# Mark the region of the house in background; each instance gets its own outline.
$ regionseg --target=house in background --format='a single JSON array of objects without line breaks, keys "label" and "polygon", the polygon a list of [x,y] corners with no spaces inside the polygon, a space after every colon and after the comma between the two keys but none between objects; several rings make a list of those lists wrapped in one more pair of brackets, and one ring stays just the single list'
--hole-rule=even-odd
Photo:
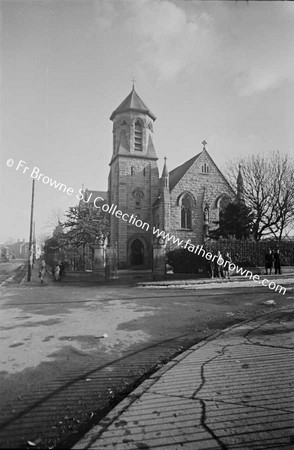
[{"label": "house in background", "polygon": [[26,242],[24,238],[21,242],[21,240],[17,239],[17,242],[7,245],[12,256],[13,257],[17,259],[27,259],[29,254],[29,242]]}]

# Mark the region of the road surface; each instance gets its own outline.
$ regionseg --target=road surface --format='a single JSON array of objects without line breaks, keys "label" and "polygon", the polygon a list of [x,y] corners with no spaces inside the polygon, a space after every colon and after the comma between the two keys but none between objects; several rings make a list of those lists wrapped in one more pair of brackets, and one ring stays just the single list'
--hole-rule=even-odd
[{"label": "road surface", "polygon": [[[69,448],[114,405],[148,375],[174,355],[218,330],[269,311],[269,308],[281,308],[293,305],[293,287],[288,287],[287,296],[272,292],[267,288],[242,286],[235,288],[223,287],[193,290],[171,289],[149,289],[125,286],[88,286],[84,283],[52,283],[48,278],[43,286],[37,278],[20,286],[13,284],[0,289],[0,309],[1,313],[0,334],[0,448],[7,448],[42,448]],[[274,300],[274,306],[265,305],[266,300]]]}]

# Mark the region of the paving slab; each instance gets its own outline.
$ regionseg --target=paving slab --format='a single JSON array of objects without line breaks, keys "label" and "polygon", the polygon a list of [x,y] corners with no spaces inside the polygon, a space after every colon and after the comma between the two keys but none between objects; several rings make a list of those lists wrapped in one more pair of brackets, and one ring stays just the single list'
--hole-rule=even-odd
[{"label": "paving slab", "polygon": [[193,346],[147,380],[114,409],[75,445],[73,449],[116,449],[120,450],[155,449],[167,449],[171,450],[184,449],[198,450],[211,449],[294,449],[294,309],[282,309],[262,316],[219,333],[213,337]]}]

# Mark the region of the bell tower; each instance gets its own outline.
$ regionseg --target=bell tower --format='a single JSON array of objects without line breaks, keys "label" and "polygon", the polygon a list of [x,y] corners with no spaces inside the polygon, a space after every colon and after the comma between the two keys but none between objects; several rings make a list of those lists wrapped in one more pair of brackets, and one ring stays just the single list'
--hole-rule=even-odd
[{"label": "bell tower", "polygon": [[152,206],[158,195],[159,181],[159,174],[157,164],[157,157],[153,142],[153,127],[156,117],[138,95],[133,84],[132,91],[120,105],[111,114],[110,119],[113,123],[113,145],[108,184],[109,204],[113,204],[124,213],[132,215],[141,221],[149,224],[148,231],[133,224],[111,215],[110,220],[110,241],[112,245],[117,243],[119,267],[140,266],[144,268],[150,267],[151,261],[152,226]]}]

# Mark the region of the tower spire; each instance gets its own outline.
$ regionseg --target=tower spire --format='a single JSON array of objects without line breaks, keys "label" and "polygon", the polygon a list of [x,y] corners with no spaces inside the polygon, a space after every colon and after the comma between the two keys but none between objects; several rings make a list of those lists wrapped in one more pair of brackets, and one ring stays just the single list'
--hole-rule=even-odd
[{"label": "tower spire", "polygon": [[161,178],[162,182],[162,186],[165,188],[168,188],[169,186],[169,173],[167,168],[167,164],[166,163],[167,159],[168,158],[164,157],[164,165]]},{"label": "tower spire", "polygon": [[147,115],[154,121],[156,120],[156,116],[152,113],[148,107],[139,96],[135,90],[134,85],[135,81],[133,78],[133,88],[129,95],[125,98],[125,100],[114,110],[110,117],[110,120],[114,120],[117,115],[120,114],[128,112],[142,113]]},{"label": "tower spire", "polygon": [[164,157],[164,165],[162,174],[162,178],[167,178],[169,177],[169,173],[167,168],[167,164],[166,163],[167,159],[168,158]]}]

